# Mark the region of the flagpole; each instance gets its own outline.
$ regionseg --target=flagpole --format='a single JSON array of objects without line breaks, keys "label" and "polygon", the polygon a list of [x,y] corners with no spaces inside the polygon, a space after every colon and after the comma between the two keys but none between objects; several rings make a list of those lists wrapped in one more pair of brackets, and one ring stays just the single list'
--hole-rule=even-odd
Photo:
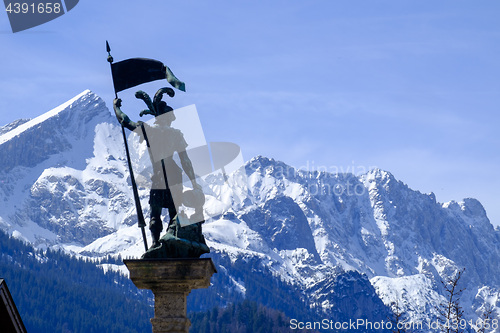
[{"label": "flagpole", "polygon": [[[134,175],[130,156],[126,134],[125,132],[125,128],[123,124],[121,124],[124,143],[126,151],[128,166],[130,174],[134,197],[135,204],[138,218],[138,225],[141,229],[145,248],[146,252],[148,250],[147,239],[145,231],[145,227],[146,225],[142,209],[140,202],[138,191]],[[107,60],[110,64],[110,68],[112,69],[113,58],[110,53],[110,49],[108,41],[106,41],[106,51],[108,52],[108,56]],[[114,88],[115,94],[115,98],[118,98],[116,90]]]}]

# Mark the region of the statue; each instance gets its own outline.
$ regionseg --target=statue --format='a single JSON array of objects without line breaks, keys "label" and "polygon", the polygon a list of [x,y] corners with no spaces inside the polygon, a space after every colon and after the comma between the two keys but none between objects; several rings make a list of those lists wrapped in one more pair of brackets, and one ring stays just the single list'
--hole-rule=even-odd
[{"label": "statue", "polygon": [[[151,114],[156,118],[153,125],[140,121],[134,122],[121,110],[122,102],[120,98],[115,98],[113,104],[115,115],[122,126],[138,134],[141,142],[146,142],[153,170],[149,202],[151,211],[149,227],[153,242],[142,258],[197,258],[202,254],[211,252],[205,242],[202,232],[204,195],[200,186],[196,181],[196,176],[190,159],[186,151],[187,144],[181,131],[172,127],[171,124],[175,119],[174,111],[162,98],[165,93],[172,97],[176,94],[172,88],[161,88],[156,93],[153,100],[143,91],[136,92],[135,96],[146,103],[148,109],[141,112],[140,116]],[[194,208],[195,222],[181,227],[181,220],[185,220],[184,212],[180,212],[179,202],[186,206]],[[168,209],[169,220],[166,233],[162,238],[163,223],[161,219],[162,208]],[[183,170],[188,177],[192,185],[192,190],[183,191],[182,176]],[[174,153],[179,157],[181,168],[174,160]],[[179,197],[183,200],[173,200]]]}]

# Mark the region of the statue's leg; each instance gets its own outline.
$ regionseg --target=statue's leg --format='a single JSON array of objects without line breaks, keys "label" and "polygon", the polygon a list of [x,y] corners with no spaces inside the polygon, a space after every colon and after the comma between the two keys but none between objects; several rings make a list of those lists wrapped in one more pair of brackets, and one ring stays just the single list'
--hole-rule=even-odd
[{"label": "statue's leg", "polygon": [[149,226],[151,233],[153,242],[152,247],[155,247],[159,246],[159,240],[161,232],[163,228],[161,217],[162,206],[163,196],[162,190],[150,190],[150,198],[149,200],[151,213],[150,218],[150,226]]},{"label": "statue's leg", "polygon": [[164,207],[168,208],[169,216],[170,221],[169,222],[169,226],[177,214],[177,210],[169,187],[168,189],[168,186],[165,192],[165,196]]}]

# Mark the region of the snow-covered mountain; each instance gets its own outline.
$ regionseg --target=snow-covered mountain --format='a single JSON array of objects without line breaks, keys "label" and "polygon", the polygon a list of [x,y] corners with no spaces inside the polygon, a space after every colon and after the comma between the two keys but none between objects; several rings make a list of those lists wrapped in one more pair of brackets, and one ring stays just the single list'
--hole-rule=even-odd
[{"label": "snow-covered mountain", "polygon": [[[204,223],[204,234],[213,253],[230,263],[245,261],[255,263],[276,278],[300,290],[308,307],[328,315],[335,313],[360,317],[376,307],[380,318],[384,314],[380,300],[388,306],[397,301],[400,309],[414,321],[426,321],[436,315],[436,305],[444,300],[441,281],[464,267],[465,272],[460,282],[465,289],[462,299],[466,317],[475,320],[488,307],[494,308],[496,318],[500,318],[500,229],[493,228],[481,204],[476,199],[465,199],[461,202],[438,203],[433,194],[424,194],[411,189],[388,172],[376,168],[361,176],[300,171],[276,160],[258,156],[247,162],[244,168],[248,181],[248,187],[229,186],[233,175],[225,183],[208,176],[205,186],[214,193],[225,193],[219,197],[229,209]],[[110,254],[139,257],[143,250],[141,235],[137,225],[120,127],[101,99],[90,91],[86,91],[66,103],[32,120],[20,120],[0,128],[0,228],[39,247],[54,247],[87,256],[102,256]],[[233,290],[245,296],[246,288],[240,279],[229,270],[220,270],[219,274],[226,274]],[[141,203],[148,217],[148,188],[140,187]]]}]

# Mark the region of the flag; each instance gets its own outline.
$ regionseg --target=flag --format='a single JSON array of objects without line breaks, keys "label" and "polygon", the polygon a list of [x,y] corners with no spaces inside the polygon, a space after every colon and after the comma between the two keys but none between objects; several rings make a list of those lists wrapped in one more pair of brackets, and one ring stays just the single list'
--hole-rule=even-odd
[{"label": "flag", "polygon": [[139,58],[132,58],[111,64],[114,88],[116,93],[138,85],[156,80],[165,79],[174,87],[182,91],[185,91],[185,83],[176,78],[170,69],[161,62],[153,59]]}]

